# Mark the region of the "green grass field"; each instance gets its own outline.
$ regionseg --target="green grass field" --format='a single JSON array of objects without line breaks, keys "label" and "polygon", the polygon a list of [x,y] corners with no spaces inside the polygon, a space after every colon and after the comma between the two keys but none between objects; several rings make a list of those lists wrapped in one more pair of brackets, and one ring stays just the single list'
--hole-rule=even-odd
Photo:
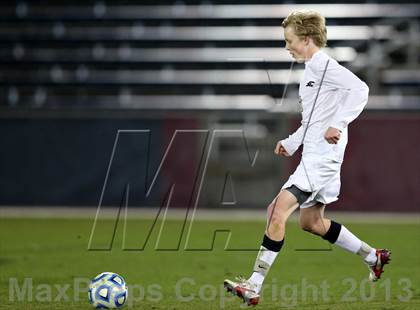
[{"label": "green grass field", "polygon": [[[224,251],[226,233],[216,237],[213,250],[189,251],[184,250],[185,234],[181,240],[179,250],[153,250],[159,229],[154,230],[144,251],[127,251],[122,249],[120,224],[112,251],[88,251],[87,247],[93,221],[86,219],[26,219],[2,218],[0,222],[1,243],[0,248],[0,309],[91,309],[86,292],[87,281],[102,271],[114,271],[124,276],[130,287],[127,307],[136,309],[240,309],[240,300],[225,294],[222,288],[223,280],[241,274],[248,276],[253,264],[256,251]],[[367,224],[345,223],[347,227],[374,246],[386,246],[393,251],[392,263],[388,266],[380,282],[371,285],[366,279],[367,269],[359,257],[337,248],[330,249],[329,245],[321,239],[299,230],[297,223],[290,222],[288,226],[285,246],[271,270],[258,309],[294,308],[299,309],[420,309],[420,228],[418,224]],[[217,228],[233,230],[230,246],[237,249],[244,248],[251,244],[258,248],[264,228],[264,222],[218,222],[204,221],[195,226],[191,243],[196,248],[209,246],[212,239],[210,232]],[[130,222],[125,244],[127,249],[145,238],[150,221],[139,220]],[[161,240],[163,248],[177,243],[180,221],[170,221]],[[323,249],[323,251],[299,251],[295,249]]]}]

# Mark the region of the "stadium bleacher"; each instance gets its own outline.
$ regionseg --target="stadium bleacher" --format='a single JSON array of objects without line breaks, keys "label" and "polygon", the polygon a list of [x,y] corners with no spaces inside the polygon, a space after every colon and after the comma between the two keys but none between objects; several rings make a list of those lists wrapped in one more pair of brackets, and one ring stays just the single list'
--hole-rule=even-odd
[{"label": "stadium bleacher", "polygon": [[[272,97],[294,97],[302,66],[296,66],[290,75],[291,60],[284,48],[281,20],[292,10],[301,8],[316,9],[326,16],[329,35],[328,50],[336,59],[350,68],[369,83],[371,90],[373,108],[411,108],[420,106],[419,45],[420,6],[414,1],[350,2],[339,4],[323,1],[315,5],[299,1],[283,3],[276,1],[245,1],[241,3],[220,1],[143,1],[137,5],[122,1],[75,2],[71,5],[43,2],[35,3],[19,1],[12,5],[1,4],[0,15],[0,108],[4,113],[21,109],[77,108],[144,109],[206,109],[206,102],[221,108],[250,109],[247,100],[253,100],[255,109],[265,110]],[[393,104],[395,97],[399,98],[399,105]],[[287,85],[290,93],[284,91]]]}]

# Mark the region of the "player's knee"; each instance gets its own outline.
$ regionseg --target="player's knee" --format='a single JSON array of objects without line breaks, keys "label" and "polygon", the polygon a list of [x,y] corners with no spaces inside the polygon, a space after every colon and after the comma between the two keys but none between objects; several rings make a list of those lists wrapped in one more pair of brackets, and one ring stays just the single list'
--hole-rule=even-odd
[{"label": "player's knee", "polygon": [[274,210],[274,204],[272,203],[270,203],[267,208],[267,214],[270,215]]},{"label": "player's knee", "polygon": [[285,225],[286,221],[286,218],[280,215],[275,215],[271,217],[270,222],[274,225],[281,226]]},{"label": "player's knee", "polygon": [[267,211],[267,215],[270,220],[270,218],[273,220],[277,222],[282,220],[284,217],[282,210],[282,209],[279,205],[275,206],[274,203],[272,203],[268,206]]},{"label": "player's knee", "polygon": [[273,212],[269,214],[269,221],[270,225],[277,226],[283,226],[285,225],[287,220],[287,216],[286,215],[281,213],[282,212]]}]

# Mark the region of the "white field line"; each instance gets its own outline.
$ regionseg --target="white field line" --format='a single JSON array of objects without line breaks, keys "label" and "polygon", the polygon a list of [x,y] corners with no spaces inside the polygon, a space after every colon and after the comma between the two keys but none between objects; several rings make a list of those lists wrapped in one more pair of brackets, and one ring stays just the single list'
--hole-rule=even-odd
[{"label": "white field line", "polygon": [[[0,207],[0,218],[55,218],[78,219],[95,219],[96,208],[90,207]],[[326,217],[331,218],[337,221],[363,223],[385,223],[392,224],[409,223],[420,224],[420,212],[416,213],[399,213],[359,212],[348,212],[330,211],[326,210]],[[266,221],[266,210],[228,209],[197,209],[195,216],[195,220],[215,221]],[[128,219],[154,219],[158,211],[158,208],[129,208],[128,213]],[[167,219],[174,220],[184,220],[186,215],[186,209],[169,209],[167,213]],[[101,219],[110,219],[115,218],[118,208],[102,208],[99,215]],[[290,219],[292,221],[298,221],[298,212],[295,212]],[[192,213],[192,210],[189,211],[188,219]]]}]

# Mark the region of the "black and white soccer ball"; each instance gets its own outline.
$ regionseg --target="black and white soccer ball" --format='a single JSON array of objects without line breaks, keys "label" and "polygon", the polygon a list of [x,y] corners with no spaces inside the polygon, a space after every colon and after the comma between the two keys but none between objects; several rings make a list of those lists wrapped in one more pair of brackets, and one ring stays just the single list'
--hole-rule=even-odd
[{"label": "black and white soccer ball", "polygon": [[115,273],[111,272],[103,272],[92,279],[89,288],[89,298],[90,302],[95,308],[112,309],[119,308],[123,307],[126,302],[128,292],[127,288],[126,283],[123,277]]}]

